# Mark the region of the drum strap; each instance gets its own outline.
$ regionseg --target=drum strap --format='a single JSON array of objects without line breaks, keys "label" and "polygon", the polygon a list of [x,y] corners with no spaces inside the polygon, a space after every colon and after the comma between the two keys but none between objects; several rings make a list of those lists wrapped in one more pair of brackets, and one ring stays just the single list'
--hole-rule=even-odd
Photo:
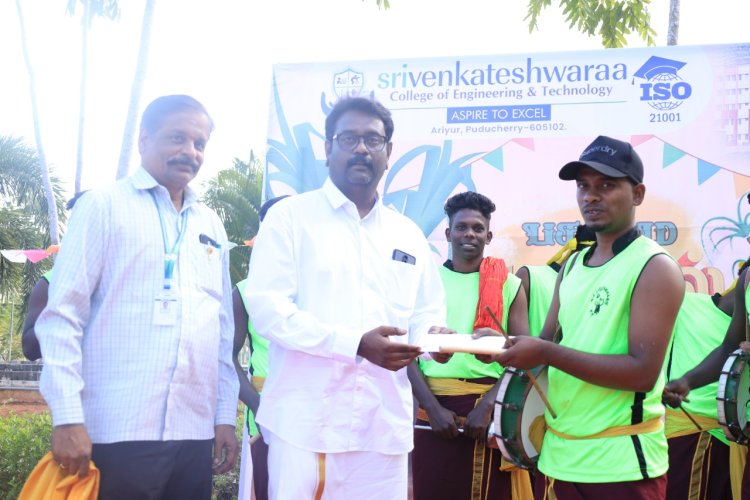
[{"label": "drum strap", "polygon": [[563,433],[557,431],[551,427],[547,427],[548,431],[557,436],[565,439],[576,440],[593,439],[611,437],[628,436],[656,432],[663,428],[663,424],[660,416],[650,420],[642,422],[638,424],[618,426],[611,427],[595,434],[582,436],[576,436]]},{"label": "drum strap", "polygon": [[453,396],[474,394],[475,395],[484,395],[493,387],[496,382],[488,383],[483,383],[471,382],[465,379],[447,378],[424,377],[432,393],[438,396]]}]

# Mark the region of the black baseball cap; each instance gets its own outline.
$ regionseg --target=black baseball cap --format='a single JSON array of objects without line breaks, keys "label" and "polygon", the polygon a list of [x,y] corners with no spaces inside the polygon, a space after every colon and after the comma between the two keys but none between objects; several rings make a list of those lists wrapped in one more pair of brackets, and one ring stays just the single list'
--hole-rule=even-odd
[{"label": "black baseball cap", "polygon": [[643,183],[643,162],[631,144],[605,136],[598,136],[583,152],[578,161],[569,162],[560,169],[559,178],[563,180],[575,180],[579,169],[583,167],[589,167],[606,176],[616,178],[626,177],[637,184]]}]

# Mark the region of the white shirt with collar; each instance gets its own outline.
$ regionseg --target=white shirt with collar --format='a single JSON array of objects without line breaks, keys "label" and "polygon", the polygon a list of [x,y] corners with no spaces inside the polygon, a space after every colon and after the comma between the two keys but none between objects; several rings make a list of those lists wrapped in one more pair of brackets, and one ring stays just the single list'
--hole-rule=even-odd
[{"label": "white shirt with collar", "polygon": [[[212,439],[215,424],[235,425],[238,383],[232,360],[233,322],[226,233],[216,213],[199,203],[196,194],[186,187],[183,207],[178,214],[167,192],[142,166],[130,177],[104,189],[88,192],[77,203],[54,266],[48,304],[35,325],[45,361],[39,387],[51,410],[54,425],[83,423],[94,443],[143,440],[181,440]],[[159,211],[163,217],[170,247],[176,240],[181,218],[187,216],[186,233],[175,265],[173,284],[179,298],[176,326],[153,326],[154,299],[164,286],[164,247]],[[200,242],[200,235],[208,236],[222,248]]]},{"label": "white shirt with collar", "polygon": [[[293,445],[315,452],[371,451],[388,454],[403,454],[413,447],[413,409],[411,389],[405,369],[393,373],[356,355],[362,334],[383,324],[408,330],[408,337],[390,337],[391,341],[416,344],[431,326],[445,325],[443,287],[429,246],[419,227],[403,215],[383,205],[379,198],[368,215],[361,219],[355,205],[328,179],[321,189],[287,198],[276,204],[264,220],[253,249],[246,298],[253,325],[260,334],[270,339],[269,366],[257,419],[261,426]],[[396,250],[414,257],[413,264],[393,259]]]}]

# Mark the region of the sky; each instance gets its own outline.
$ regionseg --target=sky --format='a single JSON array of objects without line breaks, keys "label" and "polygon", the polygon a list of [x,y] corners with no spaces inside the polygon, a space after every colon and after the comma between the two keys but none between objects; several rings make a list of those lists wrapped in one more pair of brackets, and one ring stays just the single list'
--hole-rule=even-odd
[{"label": "sky", "polygon": [[[552,52],[602,49],[600,40],[569,29],[559,8],[554,6],[543,12],[538,29],[530,34],[525,20],[526,0],[391,0],[391,9],[379,11],[374,0],[157,0],[155,9],[148,66],[138,115],[151,100],[163,94],[190,94],[206,106],[216,125],[196,187],[218,171],[232,166],[234,158],[249,159],[251,150],[262,157],[265,150],[272,64],[284,63]],[[65,15],[66,0],[21,0],[32,62],[37,79],[38,102],[45,156],[72,195],[75,173],[80,77],[80,9],[76,18]],[[95,20],[91,33],[84,156],[83,189],[94,188],[114,181],[138,49],[144,0],[121,1],[122,12],[119,21]],[[35,146],[28,75],[24,62],[15,0],[0,2],[0,135],[23,137],[30,146]],[[748,42],[746,21],[750,18],[750,0],[687,0],[682,2],[679,44],[690,45]],[[658,46],[666,45],[669,0],[652,0],[649,8]],[[638,37],[630,37],[628,47],[646,46]],[[138,166],[137,148],[131,160],[131,170]]]}]

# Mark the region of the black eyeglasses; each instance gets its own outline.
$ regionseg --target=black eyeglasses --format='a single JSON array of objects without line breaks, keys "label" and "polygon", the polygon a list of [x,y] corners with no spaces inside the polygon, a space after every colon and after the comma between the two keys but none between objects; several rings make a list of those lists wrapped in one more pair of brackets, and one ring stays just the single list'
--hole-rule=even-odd
[{"label": "black eyeglasses", "polygon": [[340,148],[347,151],[352,151],[359,146],[360,141],[364,142],[366,148],[371,152],[377,152],[383,150],[387,142],[386,137],[376,134],[359,135],[349,132],[345,132],[340,134],[334,135],[333,139],[337,142]]}]

